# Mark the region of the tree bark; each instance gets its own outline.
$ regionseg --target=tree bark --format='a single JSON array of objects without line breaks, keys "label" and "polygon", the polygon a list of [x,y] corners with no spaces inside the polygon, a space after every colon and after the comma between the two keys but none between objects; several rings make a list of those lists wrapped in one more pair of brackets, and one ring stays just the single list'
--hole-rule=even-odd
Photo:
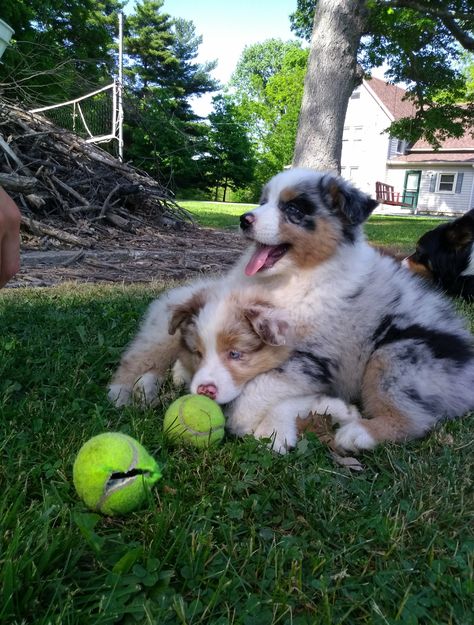
[{"label": "tree bark", "polygon": [[357,65],[357,53],[361,37],[365,30],[367,19],[366,0],[318,0],[315,12],[311,45],[293,161],[293,166],[312,168],[340,173],[340,164],[344,123],[349,98],[353,90],[362,81],[362,73]]}]

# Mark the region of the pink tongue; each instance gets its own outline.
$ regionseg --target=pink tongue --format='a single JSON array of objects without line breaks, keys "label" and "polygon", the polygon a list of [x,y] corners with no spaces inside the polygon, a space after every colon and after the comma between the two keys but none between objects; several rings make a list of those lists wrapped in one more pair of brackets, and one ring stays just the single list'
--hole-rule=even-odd
[{"label": "pink tongue", "polygon": [[272,246],[259,246],[256,250],[252,256],[245,269],[245,273],[247,276],[251,276],[258,272],[264,265],[270,253],[273,248]]}]

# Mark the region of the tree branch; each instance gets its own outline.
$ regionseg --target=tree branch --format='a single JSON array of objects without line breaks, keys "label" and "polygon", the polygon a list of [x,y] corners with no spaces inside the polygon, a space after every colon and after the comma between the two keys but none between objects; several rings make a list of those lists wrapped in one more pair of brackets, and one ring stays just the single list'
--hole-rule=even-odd
[{"label": "tree branch", "polygon": [[463,47],[467,50],[474,51],[474,39],[468,30],[464,30],[459,24],[457,20],[466,20],[473,23],[473,13],[464,13],[451,11],[438,7],[433,6],[432,3],[423,2],[423,0],[387,0],[382,4],[395,8],[408,8],[433,17],[439,19]]}]

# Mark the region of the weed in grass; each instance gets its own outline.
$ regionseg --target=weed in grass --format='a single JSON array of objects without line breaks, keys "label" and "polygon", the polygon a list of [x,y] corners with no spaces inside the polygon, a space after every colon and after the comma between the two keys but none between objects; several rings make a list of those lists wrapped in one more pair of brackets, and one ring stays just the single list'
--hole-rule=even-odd
[{"label": "weed in grass", "polygon": [[[133,406],[117,411],[107,402],[105,387],[126,343],[135,333],[141,314],[162,286],[112,288],[68,285],[54,289],[5,291],[0,294],[0,448],[2,457],[0,467],[0,624],[66,625],[151,624],[235,625],[438,624],[467,625],[472,622],[473,571],[472,418],[449,423],[424,440],[404,446],[388,445],[362,457],[365,470],[355,476],[343,467],[335,467],[325,449],[312,433],[287,457],[276,456],[252,438],[227,439],[222,446],[205,450],[169,448],[161,428],[164,409],[178,392],[166,382],[159,407],[142,411]],[[141,441],[163,466],[163,478],[153,492],[149,506],[122,519],[108,519],[86,510],[78,500],[72,484],[72,463],[81,445],[94,434],[109,430],[125,431]],[[474,322],[474,310],[465,304],[461,310]]]}]

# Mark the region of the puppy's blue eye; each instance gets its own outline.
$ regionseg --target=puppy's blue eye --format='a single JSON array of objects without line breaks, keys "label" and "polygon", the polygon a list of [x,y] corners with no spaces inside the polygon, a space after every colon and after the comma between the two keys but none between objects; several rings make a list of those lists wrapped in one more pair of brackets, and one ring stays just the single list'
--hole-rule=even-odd
[{"label": "puppy's blue eye", "polygon": [[233,360],[240,360],[241,356],[242,356],[241,352],[232,350],[228,353],[229,358]]}]

